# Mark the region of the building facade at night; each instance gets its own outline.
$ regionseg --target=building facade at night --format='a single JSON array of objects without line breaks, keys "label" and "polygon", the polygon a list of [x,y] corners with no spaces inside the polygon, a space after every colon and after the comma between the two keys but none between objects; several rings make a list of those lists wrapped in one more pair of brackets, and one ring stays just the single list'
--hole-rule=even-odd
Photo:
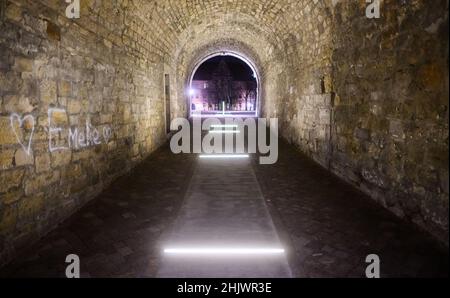
[{"label": "building facade at night", "polygon": [[191,110],[196,111],[221,111],[225,108],[226,111],[256,111],[257,95],[257,86],[256,81],[244,80],[235,80],[231,74],[230,70],[224,59],[219,64],[217,68],[213,73],[211,79],[207,80],[193,79],[191,86],[190,94],[191,100]]},{"label": "building facade at night", "polygon": [[231,86],[232,93],[231,102],[227,102],[227,98],[221,98],[217,89],[214,81],[208,80],[194,80],[192,82],[191,93],[192,105],[191,109],[197,111],[217,111],[223,109],[223,102],[225,102],[225,110],[230,111],[255,111],[256,107],[256,86],[254,82],[248,81],[232,81]]}]

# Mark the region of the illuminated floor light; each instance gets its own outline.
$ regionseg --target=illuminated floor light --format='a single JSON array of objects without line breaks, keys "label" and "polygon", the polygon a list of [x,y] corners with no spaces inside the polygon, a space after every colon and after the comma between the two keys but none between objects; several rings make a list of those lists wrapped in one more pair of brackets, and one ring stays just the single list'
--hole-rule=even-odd
[{"label": "illuminated floor light", "polygon": [[203,159],[207,159],[226,158],[248,158],[249,156],[250,155],[242,154],[210,154],[206,155],[200,155],[199,157]]},{"label": "illuminated floor light", "polygon": [[169,248],[164,250],[164,254],[170,254],[175,255],[173,254],[196,255],[267,255],[282,254],[286,251],[281,248]]}]

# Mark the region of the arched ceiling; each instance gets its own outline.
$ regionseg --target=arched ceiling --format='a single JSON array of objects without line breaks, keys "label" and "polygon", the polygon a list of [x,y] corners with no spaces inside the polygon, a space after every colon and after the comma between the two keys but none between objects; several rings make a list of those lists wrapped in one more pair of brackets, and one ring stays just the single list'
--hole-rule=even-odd
[{"label": "arched ceiling", "polygon": [[[264,102],[264,93],[272,101],[270,111],[282,110],[274,106],[289,89],[288,85],[295,84],[299,76],[296,72],[308,65],[313,65],[320,59],[326,62],[331,55],[330,46],[331,42],[332,6],[337,0],[222,0],[115,0],[127,12],[126,21],[134,23],[127,30],[133,30],[131,35],[142,41],[143,51],[147,51],[150,56],[149,61],[164,61],[164,69],[173,75],[175,84],[175,95],[179,108],[185,104],[184,95],[188,79],[196,63],[211,53],[219,51],[232,51],[248,58],[258,69],[264,88],[262,94]],[[152,55],[158,56],[152,59]]]},{"label": "arched ceiling", "polygon": [[152,1],[144,0],[131,0],[130,5],[147,25],[156,47],[168,53],[167,59],[177,59],[180,53],[195,51],[196,47],[200,48],[209,42],[214,43],[219,39],[239,42],[255,48],[262,61],[269,58],[271,54],[277,51],[282,52],[285,48],[285,42],[295,43],[301,41],[305,31],[314,31],[314,18],[323,19],[329,1],[291,0],[201,0],[156,0]]}]

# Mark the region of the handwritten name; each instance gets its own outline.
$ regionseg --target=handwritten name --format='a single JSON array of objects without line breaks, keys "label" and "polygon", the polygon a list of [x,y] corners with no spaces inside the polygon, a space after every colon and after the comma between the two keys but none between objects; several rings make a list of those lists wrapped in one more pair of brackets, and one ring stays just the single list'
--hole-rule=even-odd
[{"label": "handwritten name", "polygon": [[79,128],[77,127],[68,129],[68,139],[67,146],[58,146],[53,143],[53,137],[57,135],[64,129],[55,125],[54,115],[58,113],[63,113],[67,112],[63,109],[48,109],[49,133],[49,148],[50,152],[73,149],[80,149],[89,147],[99,145],[103,143],[108,144],[110,139],[112,135],[112,131],[110,126],[104,126],[102,130],[100,130],[92,125],[88,119],[86,121],[84,128]]}]

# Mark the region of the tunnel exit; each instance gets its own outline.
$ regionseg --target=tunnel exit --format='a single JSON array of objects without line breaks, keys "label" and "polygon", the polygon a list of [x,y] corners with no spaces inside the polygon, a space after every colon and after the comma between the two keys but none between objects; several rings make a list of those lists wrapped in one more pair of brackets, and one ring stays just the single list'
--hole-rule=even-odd
[{"label": "tunnel exit", "polygon": [[208,55],[197,63],[192,73],[190,83],[187,91],[189,99],[191,116],[196,117],[212,117],[216,116],[229,117],[257,117],[259,108],[259,80],[256,69],[248,59],[241,55],[231,52],[219,52]]}]

